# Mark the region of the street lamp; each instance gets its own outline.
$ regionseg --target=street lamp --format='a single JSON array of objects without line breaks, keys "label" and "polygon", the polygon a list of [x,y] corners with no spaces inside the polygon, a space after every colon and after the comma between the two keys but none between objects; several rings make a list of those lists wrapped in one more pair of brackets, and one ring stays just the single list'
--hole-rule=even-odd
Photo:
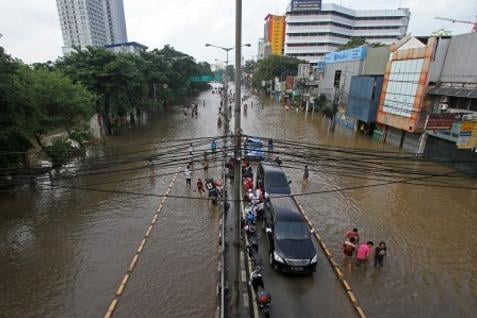
[{"label": "street lamp", "polygon": [[[235,49],[237,47],[228,47],[228,48],[208,43],[205,43],[205,46],[208,47],[212,47],[220,49],[226,52],[226,57],[225,66],[226,64],[224,75],[224,82],[225,80],[224,89],[225,93],[224,104],[224,109],[226,104],[227,106],[227,90],[228,92],[227,85],[228,82],[227,77],[227,72],[229,60],[229,53],[230,51]],[[241,46],[242,47],[251,47],[251,45],[252,44],[248,43]]]}]

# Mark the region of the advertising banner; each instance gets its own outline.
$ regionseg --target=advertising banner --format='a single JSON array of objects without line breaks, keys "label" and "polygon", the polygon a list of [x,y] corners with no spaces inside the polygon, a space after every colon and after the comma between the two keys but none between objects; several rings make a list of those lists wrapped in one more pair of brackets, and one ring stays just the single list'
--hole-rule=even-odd
[{"label": "advertising banner", "polygon": [[456,144],[459,149],[473,149],[475,146],[475,142],[470,142],[473,141],[475,140],[472,136],[474,132],[474,127],[476,126],[477,122],[469,121],[463,121],[461,125],[459,136]]},{"label": "advertising banner", "polygon": [[445,113],[441,114],[430,114],[427,123],[426,129],[429,130],[449,130],[452,128],[453,124],[457,118],[455,114]]},{"label": "advertising banner", "polygon": [[286,89],[288,90],[292,90],[294,86],[294,76],[287,76],[286,81]]},{"label": "advertising banner", "polygon": [[321,10],[321,0],[292,0],[292,11],[317,11]]},{"label": "advertising banner", "polygon": [[342,51],[334,52],[326,54],[324,59],[324,63],[329,64],[347,62],[361,60],[365,59],[367,55],[367,48],[365,47],[359,47],[361,48],[356,48]]}]

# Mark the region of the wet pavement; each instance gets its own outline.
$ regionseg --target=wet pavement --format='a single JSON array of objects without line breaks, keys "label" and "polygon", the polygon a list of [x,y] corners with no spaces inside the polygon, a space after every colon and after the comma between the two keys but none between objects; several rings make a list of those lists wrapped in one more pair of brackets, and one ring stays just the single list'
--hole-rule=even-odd
[{"label": "wet pavement", "polygon": [[[0,267],[3,277],[0,281],[0,317],[103,317],[162,197],[132,195],[126,191],[160,195],[165,192],[176,168],[183,165],[171,159],[168,168],[158,166],[154,178],[141,160],[118,164],[115,169],[131,169],[126,171],[61,180],[62,187],[39,186],[33,191],[24,191],[11,198],[0,198]],[[309,195],[297,198],[338,261],[344,232],[355,226],[359,228],[363,240],[387,241],[389,256],[382,269],[363,268],[346,275],[366,313],[371,317],[473,317],[477,308],[477,249],[473,243],[477,221],[477,191],[416,186],[402,183],[351,191]],[[203,201],[168,198],[159,218],[117,309],[116,315],[120,317],[212,317],[215,313],[219,212],[206,206]],[[280,106],[265,103],[262,108],[257,99],[242,120],[244,133],[267,137],[343,147],[363,148],[373,152],[397,150],[340,127],[333,133],[328,132],[328,122],[316,114],[305,118],[303,113],[287,112]],[[128,152],[137,152],[124,157],[136,158],[157,153],[172,139],[212,136],[221,134],[216,126],[218,98],[207,92],[202,96],[207,102],[205,109],[200,103],[198,120],[183,116],[182,109],[166,110],[151,117],[146,124],[130,129],[121,136],[109,138],[104,154],[113,155]],[[312,276],[296,277],[284,276],[266,269],[272,288],[273,302],[282,305],[287,314],[301,317],[332,316],[349,302],[329,293],[319,284],[329,275],[320,269]],[[347,177],[331,169],[314,168],[310,173],[310,183],[302,190],[302,165],[293,170],[291,159],[283,156],[285,169],[292,181],[293,192],[299,193],[373,184],[378,175],[371,169],[364,169],[351,165],[355,176]],[[179,174],[173,193],[198,196],[185,189],[183,175]],[[93,187],[109,191],[105,192],[67,188],[100,184]],[[328,266],[325,260],[319,260],[319,269]],[[77,163],[83,174],[87,172],[81,163]],[[434,166],[437,171],[445,171],[446,167]],[[424,163],[414,163],[413,167],[422,168]],[[347,171],[343,165],[338,170]]]}]

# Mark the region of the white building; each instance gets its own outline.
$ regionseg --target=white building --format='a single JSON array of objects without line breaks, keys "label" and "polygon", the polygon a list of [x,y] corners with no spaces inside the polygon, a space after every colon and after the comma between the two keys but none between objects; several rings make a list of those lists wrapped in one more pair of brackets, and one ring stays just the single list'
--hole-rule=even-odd
[{"label": "white building", "polygon": [[107,45],[127,42],[127,35],[123,3],[123,0],[57,0],[57,4],[64,43],[63,50],[64,55],[70,52],[76,47],[83,48],[89,46],[101,47]]},{"label": "white building", "polygon": [[[286,20],[285,55],[296,57],[313,63],[317,63],[323,60],[325,54],[335,51],[338,46],[346,43],[353,37],[361,37],[366,39],[368,43],[379,42],[386,44],[392,44],[406,35],[410,18],[410,11],[406,8],[399,8],[395,10],[354,10],[334,4],[321,4],[320,0],[315,1],[318,6],[299,7],[292,4],[297,1],[293,0],[287,9]],[[307,4],[314,1],[306,0]]]},{"label": "white building", "polygon": [[115,53],[123,53],[134,54],[138,55],[147,51],[148,47],[137,42],[125,42],[127,43],[122,43],[106,45],[105,47],[106,49]]},{"label": "white building", "polygon": [[260,60],[264,58],[264,47],[265,45],[264,38],[260,38],[258,42],[258,49],[257,56],[257,60]]}]

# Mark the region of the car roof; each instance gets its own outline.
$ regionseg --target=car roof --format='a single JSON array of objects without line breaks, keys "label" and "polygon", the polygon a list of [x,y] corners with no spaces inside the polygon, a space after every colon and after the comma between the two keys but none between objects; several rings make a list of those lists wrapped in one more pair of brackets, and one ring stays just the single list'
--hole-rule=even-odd
[{"label": "car roof", "polygon": [[248,137],[247,140],[247,142],[258,143],[262,143],[262,140],[256,137]]},{"label": "car roof", "polygon": [[277,172],[284,173],[283,169],[277,164],[276,163],[266,162],[262,162],[261,164],[263,168],[264,172],[268,173],[269,172]]},{"label": "car roof", "polygon": [[271,196],[270,201],[272,208],[276,221],[287,221],[292,222],[303,221],[304,219],[294,199],[290,197],[286,196],[281,196],[275,197]]}]

